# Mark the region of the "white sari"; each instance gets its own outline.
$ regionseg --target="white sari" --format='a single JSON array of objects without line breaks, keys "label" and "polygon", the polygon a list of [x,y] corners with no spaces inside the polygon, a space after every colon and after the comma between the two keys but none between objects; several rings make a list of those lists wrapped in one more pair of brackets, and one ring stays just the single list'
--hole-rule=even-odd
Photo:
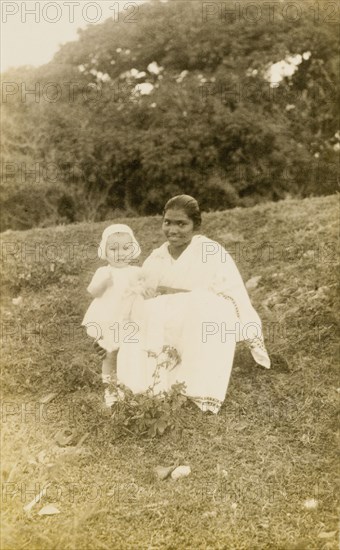
[{"label": "white sari", "polygon": [[[269,368],[270,361],[263,342],[260,318],[252,306],[246,289],[233,259],[221,245],[201,235],[197,235],[176,261],[168,251],[168,243],[153,251],[144,263],[143,270],[148,284],[154,287],[163,286],[190,291],[160,296],[145,301],[143,326],[136,338],[123,342],[118,353],[117,373],[119,382],[127,386],[135,393],[143,392],[152,387],[155,394],[168,390],[177,382],[185,382],[185,393],[203,410],[218,412],[225,398],[232,367],[236,342],[246,340],[257,363]],[[177,361],[163,361],[167,353],[177,350]]]}]

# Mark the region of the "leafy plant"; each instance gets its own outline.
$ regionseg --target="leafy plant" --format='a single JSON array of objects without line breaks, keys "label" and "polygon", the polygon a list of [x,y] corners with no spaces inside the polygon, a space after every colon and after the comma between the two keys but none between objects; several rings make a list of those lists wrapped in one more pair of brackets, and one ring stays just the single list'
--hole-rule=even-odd
[{"label": "leafy plant", "polygon": [[182,430],[181,409],[187,404],[187,398],[183,393],[185,389],[185,383],[177,383],[171,386],[170,392],[162,392],[156,396],[154,393],[154,386],[150,386],[145,393],[135,395],[129,388],[123,387],[125,395],[124,399],[119,400],[115,406],[112,417],[115,435],[130,434],[154,438],[170,431],[177,433]]}]

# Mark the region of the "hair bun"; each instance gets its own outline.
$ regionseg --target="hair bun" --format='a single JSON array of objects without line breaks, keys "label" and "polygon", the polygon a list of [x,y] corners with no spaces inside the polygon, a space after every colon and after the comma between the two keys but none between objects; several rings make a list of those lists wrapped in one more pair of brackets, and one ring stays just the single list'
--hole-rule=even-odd
[{"label": "hair bun", "polygon": [[166,204],[164,208],[163,215],[170,209],[180,209],[184,211],[187,215],[194,223],[194,229],[200,228],[201,222],[201,212],[197,200],[189,195],[183,194],[172,197]]}]

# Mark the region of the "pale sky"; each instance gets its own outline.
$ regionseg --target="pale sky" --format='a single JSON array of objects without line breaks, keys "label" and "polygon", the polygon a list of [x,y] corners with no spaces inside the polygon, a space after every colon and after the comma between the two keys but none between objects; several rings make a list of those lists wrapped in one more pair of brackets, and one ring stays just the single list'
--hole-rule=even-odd
[{"label": "pale sky", "polygon": [[[77,28],[86,28],[90,24],[100,23],[111,17],[116,21],[124,22],[128,25],[138,23],[138,17],[146,0],[4,0],[0,0],[1,16],[1,72],[5,71],[9,68],[24,65],[38,66],[49,62],[62,44],[77,39]],[[278,84],[284,76],[293,74],[303,59],[307,59],[311,52],[306,52],[301,56],[290,57],[272,65],[268,68],[265,78],[274,85]]]},{"label": "pale sky", "polygon": [[84,28],[88,25],[102,22],[112,16],[115,21],[125,21],[127,25],[138,21],[138,12],[145,0],[98,0],[94,1],[86,0],[28,0],[24,1],[20,0],[9,1],[1,0],[1,71],[22,65],[29,65],[38,66],[49,62],[63,43],[77,39],[77,28]]}]

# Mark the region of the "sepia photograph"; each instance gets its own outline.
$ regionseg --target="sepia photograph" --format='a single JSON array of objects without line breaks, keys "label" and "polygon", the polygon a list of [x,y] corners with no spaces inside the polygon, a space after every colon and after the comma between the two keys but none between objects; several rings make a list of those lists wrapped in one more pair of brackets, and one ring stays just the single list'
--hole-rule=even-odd
[{"label": "sepia photograph", "polygon": [[340,3],[329,0],[1,0],[1,14],[1,219],[1,550],[340,550],[339,447],[339,323]]}]

